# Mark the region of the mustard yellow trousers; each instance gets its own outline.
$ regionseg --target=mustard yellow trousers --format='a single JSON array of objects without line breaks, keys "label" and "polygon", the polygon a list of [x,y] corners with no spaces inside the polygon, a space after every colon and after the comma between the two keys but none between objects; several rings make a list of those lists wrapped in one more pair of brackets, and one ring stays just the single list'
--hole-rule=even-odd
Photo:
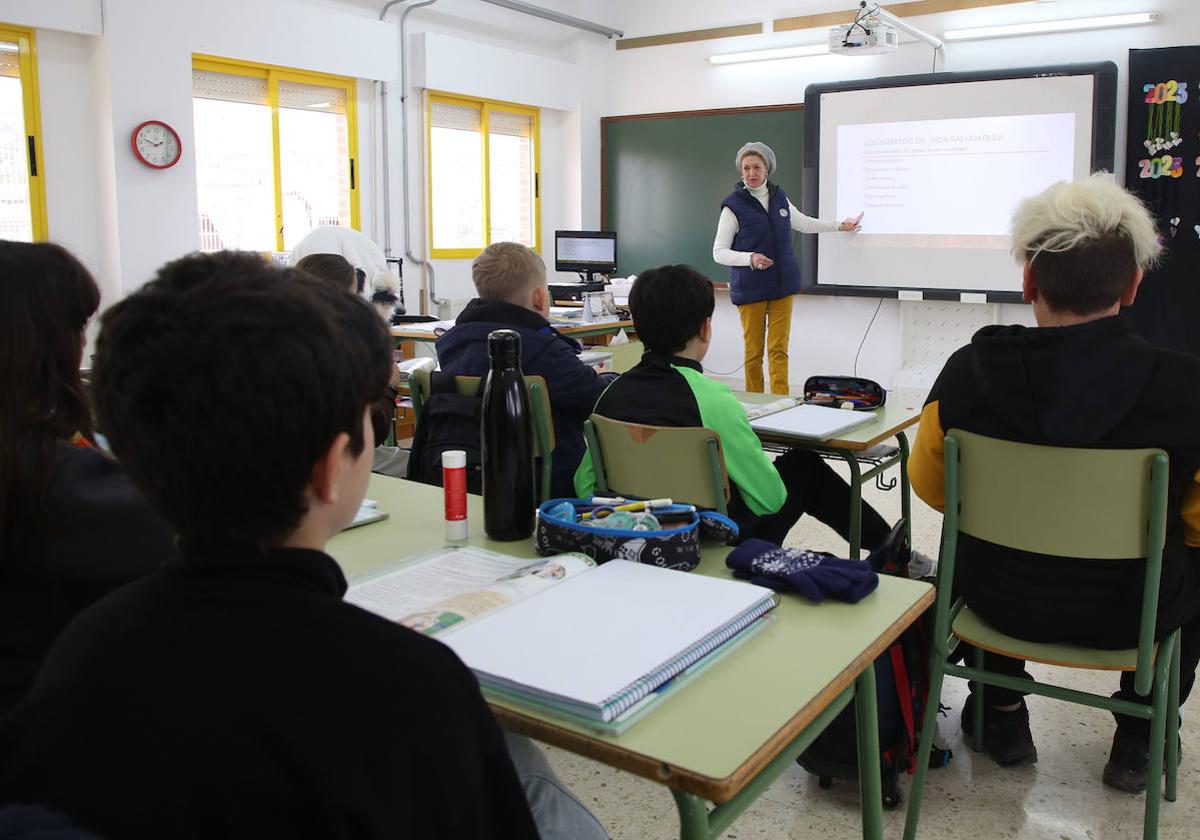
[{"label": "mustard yellow trousers", "polygon": [[738,306],[743,329],[745,354],[745,381],[747,392],[764,392],[763,366],[764,344],[768,359],[771,394],[788,394],[788,351],[794,294],[781,298],[757,302]]}]

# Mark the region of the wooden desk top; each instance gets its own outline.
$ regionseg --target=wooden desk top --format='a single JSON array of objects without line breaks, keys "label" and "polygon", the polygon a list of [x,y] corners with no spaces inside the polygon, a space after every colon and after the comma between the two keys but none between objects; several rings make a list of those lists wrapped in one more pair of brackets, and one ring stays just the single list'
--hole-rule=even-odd
[{"label": "wooden desk top", "polygon": [[[633,328],[633,320],[623,320],[613,322],[586,324],[582,323],[555,327],[563,334],[578,337],[585,337],[615,333],[623,329],[631,332]],[[434,342],[441,335],[427,329],[423,330],[414,325],[394,325],[390,330],[392,337],[408,341],[417,341]]]},{"label": "wooden desk top", "polygon": [[[933,588],[927,584],[885,576],[876,591],[857,605],[829,602],[814,606],[797,595],[784,595],[766,627],[677,691],[620,736],[609,736],[493,700],[489,703],[503,727],[716,802],[728,801],[804,730],[907,627],[934,602]],[[391,518],[339,534],[327,548],[352,580],[442,545],[442,490],[373,474],[368,493]],[[482,499],[469,496],[469,544],[516,556],[535,557],[531,540],[503,544],[485,539],[482,529]],[[732,577],[723,561],[729,549],[715,546],[705,549],[698,573],[719,577]],[[614,620],[620,620],[618,605],[614,607]]]},{"label": "wooden desk top", "polygon": [[[800,444],[858,451],[866,450],[893,437],[918,422],[924,405],[925,393],[917,390],[889,390],[884,407],[872,411],[876,418],[868,423],[846,432],[840,437],[821,442],[756,431],[761,439],[768,442],[790,445]],[[767,403],[779,399],[779,395],[734,391],[737,400],[748,403]]]}]

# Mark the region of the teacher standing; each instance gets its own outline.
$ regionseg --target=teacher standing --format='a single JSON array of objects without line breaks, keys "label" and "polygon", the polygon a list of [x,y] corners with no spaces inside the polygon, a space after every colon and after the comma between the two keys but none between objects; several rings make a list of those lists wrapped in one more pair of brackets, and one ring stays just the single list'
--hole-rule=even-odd
[{"label": "teacher standing", "polygon": [[734,161],[742,180],[723,201],[712,253],[715,262],[729,266],[731,300],[738,308],[744,331],[746,391],[762,392],[764,388],[762,364],[766,339],[771,390],[775,394],[788,394],[788,354],[793,298],[800,290],[800,271],[792,246],[792,231],[815,233],[858,230],[862,215],[839,222],[815,219],[799,212],[781,187],[767,180],[776,168],[776,155],[768,145],[753,140],[740,147]]}]

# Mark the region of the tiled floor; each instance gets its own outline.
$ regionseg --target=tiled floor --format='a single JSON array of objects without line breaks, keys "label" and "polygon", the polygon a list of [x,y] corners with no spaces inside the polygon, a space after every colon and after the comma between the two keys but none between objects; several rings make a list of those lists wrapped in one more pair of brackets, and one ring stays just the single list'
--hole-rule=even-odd
[{"label": "tiled floor", "polygon": [[[931,772],[921,822],[921,838],[1028,838],[1032,840],[1100,840],[1141,837],[1144,797],[1110,791],[1099,781],[1112,736],[1112,720],[1106,713],[1036,698],[1030,700],[1033,734],[1041,756],[1038,764],[1010,770],[1000,768],[984,754],[975,754],[962,743],[958,720],[966,690],[964,682],[949,678],[941,701],[952,709],[940,725],[955,754],[949,767]],[[861,836],[856,785],[837,782],[831,790],[819,790],[816,779],[794,765],[725,833],[727,838],[852,840]],[[615,840],[649,840],[679,836],[673,800],[665,787],[550,748],[550,759],[564,780],[595,813]],[[1180,770],[1178,802],[1163,802],[1160,837],[1169,840],[1200,837],[1200,730],[1183,730],[1184,762]],[[936,557],[941,516],[914,498],[914,543],[918,549]],[[789,536],[789,543],[844,553],[844,544],[826,527],[805,518]],[[883,494],[872,486],[865,495],[890,522],[900,515],[898,490]],[[1115,689],[1116,676],[1068,673],[1069,685],[1099,692]],[[899,810],[885,813],[887,839],[901,837],[907,800]],[[1034,668],[1035,677],[1052,673]],[[904,793],[909,789],[908,778],[901,780]]]}]

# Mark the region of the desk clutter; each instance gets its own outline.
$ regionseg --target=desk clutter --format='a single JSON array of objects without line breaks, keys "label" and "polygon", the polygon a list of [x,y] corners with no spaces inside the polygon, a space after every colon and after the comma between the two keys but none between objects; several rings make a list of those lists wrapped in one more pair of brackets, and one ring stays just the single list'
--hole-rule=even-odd
[{"label": "desk clutter", "polygon": [[592,497],[587,499],[552,499],[541,504],[536,512],[535,547],[539,554],[550,555],[567,551],[584,553],[599,564],[614,560],[624,560],[680,571],[690,571],[699,564],[702,537],[730,544],[738,537],[738,526],[729,518],[712,511],[698,511],[694,506],[675,504],[669,499],[631,502],[623,498]]},{"label": "desk clutter", "polygon": [[[485,694],[612,735],[623,732],[672,691],[762,627],[762,617],[779,603],[770,589],[751,584],[683,574],[642,564],[615,561],[601,566],[580,554],[562,554],[536,561],[468,547],[439,550],[349,586],[345,600],[419,632],[436,637],[450,647],[476,675]],[[621,621],[613,621],[612,604],[621,603]]]}]

